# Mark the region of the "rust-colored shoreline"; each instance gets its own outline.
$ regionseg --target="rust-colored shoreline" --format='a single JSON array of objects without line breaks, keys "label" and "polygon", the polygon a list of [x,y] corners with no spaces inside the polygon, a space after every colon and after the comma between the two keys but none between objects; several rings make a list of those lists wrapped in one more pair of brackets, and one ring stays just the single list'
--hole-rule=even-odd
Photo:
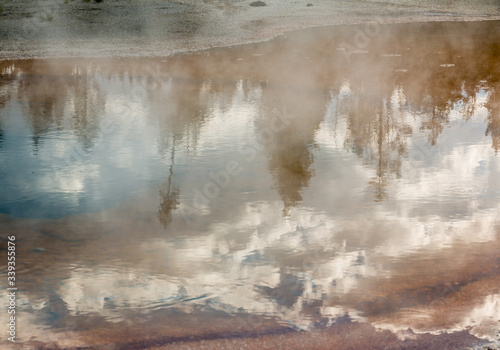
[{"label": "rust-colored shoreline", "polygon": [[65,349],[70,350],[109,349],[118,350],[153,349],[163,350],[172,349],[313,349],[321,350],[326,349],[436,349],[457,349],[474,348],[478,349],[483,345],[492,343],[472,335],[467,331],[437,334],[417,334],[409,330],[399,335],[387,330],[379,330],[367,323],[352,322],[349,318],[341,317],[339,322],[327,327],[319,328],[309,331],[302,331],[289,328],[281,328],[253,331],[207,333],[202,335],[170,336],[163,336],[138,341],[122,342],[106,342],[85,346],[70,346],[62,347],[56,344],[45,344],[38,342],[27,342],[22,344],[34,349],[55,350]]}]

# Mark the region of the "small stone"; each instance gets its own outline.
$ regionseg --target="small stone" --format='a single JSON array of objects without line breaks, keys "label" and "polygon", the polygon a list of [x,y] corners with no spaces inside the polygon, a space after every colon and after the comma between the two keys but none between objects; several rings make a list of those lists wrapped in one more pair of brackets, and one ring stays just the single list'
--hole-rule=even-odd
[{"label": "small stone", "polygon": [[33,248],[33,251],[36,252],[43,252],[47,251],[47,249],[40,247],[37,247]]},{"label": "small stone", "polygon": [[309,3],[305,6],[310,7],[314,6],[313,5],[312,3]]},{"label": "small stone", "polygon": [[267,6],[267,4],[265,2],[261,1],[257,1],[250,3],[250,6],[257,7]]}]

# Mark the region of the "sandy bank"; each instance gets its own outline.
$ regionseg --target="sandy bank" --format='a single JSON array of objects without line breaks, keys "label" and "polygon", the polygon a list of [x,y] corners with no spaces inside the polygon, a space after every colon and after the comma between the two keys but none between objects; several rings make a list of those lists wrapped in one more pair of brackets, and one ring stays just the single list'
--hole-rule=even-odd
[{"label": "sandy bank", "polygon": [[228,0],[204,1],[186,0],[182,1],[156,0],[151,1],[105,0],[99,3],[73,0],[64,1],[48,0],[21,0],[2,3],[0,10],[0,59],[55,57],[108,57],[165,56],[176,52],[201,49],[217,46],[225,46],[269,39],[286,31],[312,26],[361,23],[373,21],[388,23],[424,21],[477,20],[500,19],[500,7],[496,0],[470,1],[426,1],[393,0],[385,1],[303,0],[291,1],[265,0],[266,6],[250,6],[251,1]]}]

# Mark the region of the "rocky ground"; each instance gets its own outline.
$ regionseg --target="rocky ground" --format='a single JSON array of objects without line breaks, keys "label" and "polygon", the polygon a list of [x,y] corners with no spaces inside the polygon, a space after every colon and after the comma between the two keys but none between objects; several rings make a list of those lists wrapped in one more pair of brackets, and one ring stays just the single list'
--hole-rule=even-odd
[{"label": "rocky ground", "polygon": [[433,21],[440,20],[475,20],[500,19],[500,3],[496,0],[437,0],[388,0],[384,1],[366,0],[268,0],[259,2],[251,0],[151,0],[147,1],[117,0],[0,0],[0,59],[39,57],[85,57],[165,56],[176,52],[231,45],[268,39],[288,30],[293,30],[311,26],[359,23],[374,21],[385,22]]}]

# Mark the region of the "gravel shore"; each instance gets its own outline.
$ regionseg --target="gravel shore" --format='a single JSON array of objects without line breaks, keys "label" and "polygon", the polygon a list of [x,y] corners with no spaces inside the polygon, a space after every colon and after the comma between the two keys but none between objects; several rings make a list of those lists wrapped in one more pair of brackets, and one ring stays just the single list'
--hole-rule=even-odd
[{"label": "gravel shore", "polygon": [[197,50],[218,46],[226,46],[270,39],[286,31],[315,26],[364,23],[374,21],[385,23],[428,21],[444,21],[500,19],[500,3],[495,0],[468,1],[460,0],[421,1],[399,0],[373,1],[321,0],[293,0],[289,1],[269,0],[256,4],[252,1],[228,0],[199,1],[193,0],[174,1],[168,0],[135,1],[127,0],[26,0],[0,2],[0,59],[64,57],[127,57],[166,56],[178,52]]}]

